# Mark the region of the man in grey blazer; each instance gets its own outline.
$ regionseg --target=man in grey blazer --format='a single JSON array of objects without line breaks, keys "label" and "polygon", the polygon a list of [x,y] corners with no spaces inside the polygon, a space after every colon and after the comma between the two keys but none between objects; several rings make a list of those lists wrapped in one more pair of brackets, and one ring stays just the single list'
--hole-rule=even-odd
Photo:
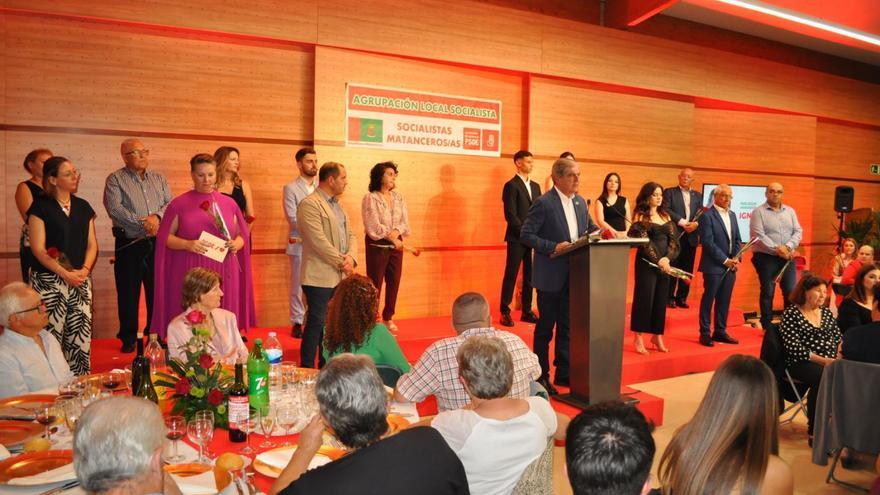
[{"label": "man in grey blazer", "polygon": [[569,335],[570,325],[569,302],[569,260],[566,256],[551,258],[552,254],[557,253],[588,232],[598,229],[589,216],[585,199],[577,194],[580,172],[579,165],[571,159],[559,159],[553,164],[552,175],[554,187],[534,201],[522,226],[520,237],[523,244],[535,250],[533,284],[538,294],[539,317],[534,333],[533,350],[538,357],[542,372],[538,381],[552,396],[557,394],[555,387],[549,383],[549,344],[556,326],[554,364],[556,368],[554,385],[569,386]]},{"label": "man in grey blazer", "polygon": [[289,226],[288,242],[285,253],[290,257],[290,282],[289,309],[292,337],[301,338],[305,311],[302,295],[301,270],[302,252],[302,241],[297,220],[297,209],[302,200],[314,191],[317,185],[317,177],[318,171],[316,150],[307,147],[299,149],[295,156],[297,166],[300,174],[298,178],[285,185],[283,189],[283,205]]}]

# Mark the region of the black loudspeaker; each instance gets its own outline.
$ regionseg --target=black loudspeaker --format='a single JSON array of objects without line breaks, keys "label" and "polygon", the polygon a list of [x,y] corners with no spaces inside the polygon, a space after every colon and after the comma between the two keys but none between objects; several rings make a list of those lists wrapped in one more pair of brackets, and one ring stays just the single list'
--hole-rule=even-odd
[{"label": "black loudspeaker", "polygon": [[850,186],[838,186],[835,188],[834,205],[835,212],[850,212],[853,210],[854,188]]}]

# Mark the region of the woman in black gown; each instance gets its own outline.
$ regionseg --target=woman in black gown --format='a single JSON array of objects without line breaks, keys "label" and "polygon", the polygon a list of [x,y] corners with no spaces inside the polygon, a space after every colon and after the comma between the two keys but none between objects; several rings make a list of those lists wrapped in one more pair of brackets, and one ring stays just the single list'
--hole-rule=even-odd
[{"label": "woman in black gown", "polygon": [[217,184],[216,189],[221,193],[232,198],[239,207],[249,227],[256,220],[252,190],[249,183],[241,178],[239,174],[240,166],[240,154],[238,149],[230,146],[221,146],[214,152],[214,159],[217,165]]},{"label": "woman in black gown", "polygon": [[606,229],[612,234],[614,238],[626,238],[630,222],[631,212],[627,198],[619,195],[622,185],[620,176],[615,172],[608,173],[603,182],[603,190],[597,200],[594,212],[594,217],[600,227]]},{"label": "woman in black gown", "polygon": [[[636,255],[635,282],[631,318],[631,329],[635,334],[634,346],[637,353],[647,354],[641,333],[653,333],[651,341],[655,348],[662,352],[668,352],[662,337],[665,325],[666,305],[668,297],[670,261],[678,255],[679,249],[675,228],[671,218],[662,206],[663,192],[662,186],[655,182],[649,182],[642,187],[637,197],[633,221],[628,233],[629,237],[649,239],[649,243],[640,246]],[[660,269],[650,266],[648,262],[658,265]]]}]

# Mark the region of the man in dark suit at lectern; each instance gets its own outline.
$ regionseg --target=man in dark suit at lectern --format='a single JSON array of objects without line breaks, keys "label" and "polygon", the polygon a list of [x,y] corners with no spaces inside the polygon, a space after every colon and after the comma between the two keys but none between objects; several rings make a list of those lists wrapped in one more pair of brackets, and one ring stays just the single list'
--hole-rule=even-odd
[{"label": "man in dark suit at lectern", "polygon": [[[670,213],[672,220],[678,227],[681,234],[680,243],[680,253],[671,265],[690,273],[693,272],[698,235],[699,222],[693,221],[702,207],[702,194],[692,190],[691,186],[693,182],[694,172],[691,168],[685,168],[680,173],[678,177],[679,182],[678,187],[673,187],[663,190],[663,207]],[[688,308],[686,300],[689,292],[689,285],[682,279],[672,278],[669,285],[668,306],[671,308],[675,307]]]},{"label": "man in dark suit at lectern", "polygon": [[500,309],[501,313],[500,324],[506,326],[513,326],[510,307],[520,266],[522,263],[522,274],[521,321],[537,324],[537,316],[531,311],[532,295],[532,250],[520,242],[520,232],[530,206],[541,194],[540,184],[530,180],[530,176],[533,166],[533,157],[529,151],[521,150],[514,154],[513,160],[517,170],[516,175],[504,185],[502,197],[505,219],[507,223],[505,241],[507,245],[505,270],[502,285]]},{"label": "man in dark suit at lectern", "polygon": [[584,234],[598,229],[589,216],[585,199],[577,194],[580,172],[579,164],[569,159],[559,159],[553,165],[551,177],[555,186],[535,201],[529,211],[521,231],[522,242],[535,250],[535,268],[533,276],[533,285],[537,290],[540,316],[534,332],[533,349],[539,360],[543,372],[538,381],[552,395],[558,395],[555,387],[549,382],[549,343],[553,336],[553,328],[556,327],[554,364],[556,371],[553,383],[557,385],[569,386],[569,335],[570,325],[569,302],[569,259],[565,255],[551,260],[551,255],[564,249]]}]

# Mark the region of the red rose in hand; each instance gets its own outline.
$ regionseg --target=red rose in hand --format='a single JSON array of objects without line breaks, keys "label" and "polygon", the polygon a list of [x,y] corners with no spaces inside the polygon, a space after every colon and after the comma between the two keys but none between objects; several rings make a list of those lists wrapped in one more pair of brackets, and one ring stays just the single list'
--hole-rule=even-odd
[{"label": "red rose in hand", "polygon": [[221,404],[224,398],[223,394],[219,389],[214,388],[209,391],[207,398],[209,404],[213,406],[217,406]]},{"label": "red rose in hand", "polygon": [[206,318],[205,314],[197,310],[193,310],[185,315],[185,318],[188,323],[192,325],[196,325],[200,324],[204,322]]},{"label": "red rose in hand", "polygon": [[252,215],[248,215],[244,217],[247,224],[253,224],[256,219],[256,217]]},{"label": "red rose in hand", "polygon": [[415,248],[410,252],[416,257],[420,256],[421,252],[421,249],[419,248]]},{"label": "red rose in hand", "polygon": [[200,204],[200,208],[204,210],[204,211],[208,211],[210,208],[210,203],[206,200]]},{"label": "red rose in hand", "polygon": [[60,250],[56,247],[50,247],[47,249],[47,253],[51,258],[55,259],[58,259],[60,255]]},{"label": "red rose in hand", "polygon": [[205,369],[209,369],[213,366],[214,362],[213,358],[207,353],[204,353],[198,357],[199,365]]},{"label": "red rose in hand", "polygon": [[181,378],[175,385],[175,393],[184,396],[188,394],[192,388],[189,379],[185,378]]}]

